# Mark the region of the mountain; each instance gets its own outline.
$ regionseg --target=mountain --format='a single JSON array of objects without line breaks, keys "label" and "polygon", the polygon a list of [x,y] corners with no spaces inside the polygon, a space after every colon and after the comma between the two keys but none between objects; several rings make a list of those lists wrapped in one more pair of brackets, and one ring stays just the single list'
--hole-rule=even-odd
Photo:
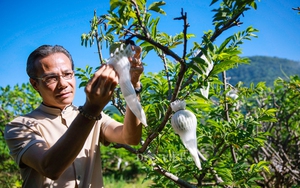
[{"label": "mountain", "polygon": [[242,64],[235,68],[227,71],[227,77],[231,79],[228,80],[231,85],[235,85],[240,81],[244,82],[244,86],[249,86],[252,81],[255,85],[259,82],[266,82],[266,86],[273,86],[273,81],[279,77],[284,79],[288,79],[292,75],[300,75],[300,62],[295,61],[287,59],[275,57],[261,56],[252,56],[247,58],[251,59],[250,60],[250,64]]}]

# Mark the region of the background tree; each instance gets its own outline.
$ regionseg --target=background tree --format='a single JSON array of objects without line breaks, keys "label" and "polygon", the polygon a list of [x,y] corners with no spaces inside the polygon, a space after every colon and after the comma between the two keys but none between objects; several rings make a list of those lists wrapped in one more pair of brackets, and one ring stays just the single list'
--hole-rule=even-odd
[{"label": "background tree", "polygon": [[35,91],[29,83],[26,84],[16,85],[12,88],[9,86],[4,87],[0,87],[0,128],[1,132],[0,141],[0,159],[1,163],[0,164],[0,182],[1,186],[6,187],[21,187],[22,183],[18,166],[14,162],[9,154],[9,150],[4,139],[4,131],[5,125],[15,117],[19,115],[28,113],[39,105],[41,101],[39,94]]},{"label": "background tree", "polygon": [[260,130],[268,133],[269,135],[265,144],[252,154],[253,160],[256,161],[263,159],[270,163],[269,167],[272,173],[270,174],[261,173],[264,178],[264,182],[263,183],[265,187],[300,187],[300,149],[299,128],[298,128],[300,121],[300,109],[299,105],[300,99],[300,81],[299,76],[291,76],[287,82],[281,78],[277,79],[274,84],[274,89],[270,91],[266,90],[264,91],[256,98],[255,109],[254,113],[260,109],[276,109],[275,114],[277,121],[265,123],[263,123]]}]

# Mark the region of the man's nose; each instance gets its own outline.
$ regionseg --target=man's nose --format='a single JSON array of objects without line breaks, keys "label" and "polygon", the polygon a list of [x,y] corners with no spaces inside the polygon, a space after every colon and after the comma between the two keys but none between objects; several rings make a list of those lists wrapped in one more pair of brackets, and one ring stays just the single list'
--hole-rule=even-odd
[{"label": "man's nose", "polygon": [[62,77],[62,76],[61,74],[58,78],[57,82],[58,86],[58,88],[66,88],[68,85],[68,81]]}]

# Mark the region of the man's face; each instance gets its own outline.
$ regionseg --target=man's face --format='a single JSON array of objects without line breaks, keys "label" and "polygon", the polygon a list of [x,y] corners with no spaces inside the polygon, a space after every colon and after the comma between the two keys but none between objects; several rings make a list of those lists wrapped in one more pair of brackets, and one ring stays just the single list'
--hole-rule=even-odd
[{"label": "man's face", "polygon": [[[29,79],[32,85],[40,94],[43,99],[43,103],[48,106],[56,107],[62,109],[66,107],[67,105],[71,104],[74,98],[75,90],[75,79],[74,75],[71,79],[66,79],[68,74],[69,76],[72,72],[72,63],[66,55],[62,53],[55,53],[46,57],[39,59],[35,61],[35,65],[37,69],[36,77],[44,79],[33,80],[35,79]],[[65,75],[65,79],[61,76],[58,75]],[[53,80],[58,80],[54,82]]]}]

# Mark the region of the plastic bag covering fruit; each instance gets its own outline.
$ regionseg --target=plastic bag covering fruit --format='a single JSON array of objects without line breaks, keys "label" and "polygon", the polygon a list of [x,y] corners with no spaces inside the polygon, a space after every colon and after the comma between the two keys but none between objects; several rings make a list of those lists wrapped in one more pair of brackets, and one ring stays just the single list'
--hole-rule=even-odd
[{"label": "plastic bag covering fruit", "polygon": [[171,106],[172,110],[175,112],[172,117],[171,120],[171,124],[173,128],[175,133],[179,135],[182,141],[183,145],[187,148],[191,155],[196,165],[200,170],[202,169],[200,160],[198,154],[202,156],[202,154],[198,151],[197,146],[197,140],[196,133],[197,121],[196,117],[191,111],[185,110],[186,105],[185,101],[181,100],[177,100],[173,102],[172,101]]},{"label": "plastic bag covering fruit", "polygon": [[124,48],[124,44],[114,44],[110,49],[112,53],[111,52],[110,58],[107,64],[108,64],[112,65],[119,76],[119,82],[121,90],[126,102],[130,109],[141,122],[143,124],[147,127],[146,117],[145,113],[140,103],[137,98],[136,93],[133,86],[131,82],[130,73],[130,63],[128,59],[128,57],[129,57],[133,56],[134,52],[132,49],[130,44],[129,44]]},{"label": "plastic bag covering fruit", "polygon": [[[207,63],[207,67],[203,70],[200,65],[199,67],[207,77],[208,75],[212,70],[214,65],[212,62],[208,61],[206,57],[203,55],[200,57]],[[202,86],[200,89],[201,94],[207,99],[208,99],[209,93],[210,84],[208,81],[207,86]]]}]

